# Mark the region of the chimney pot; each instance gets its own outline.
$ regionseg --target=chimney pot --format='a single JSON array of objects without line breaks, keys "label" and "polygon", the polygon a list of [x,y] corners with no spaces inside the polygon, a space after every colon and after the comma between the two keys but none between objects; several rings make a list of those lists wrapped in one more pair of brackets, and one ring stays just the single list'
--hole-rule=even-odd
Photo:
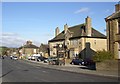
[{"label": "chimney pot", "polygon": [[115,12],[119,11],[120,9],[120,2],[119,0],[118,4],[115,5]]},{"label": "chimney pot", "polygon": [[60,31],[58,26],[55,30],[55,35],[56,37],[59,33]]},{"label": "chimney pot", "polygon": [[64,26],[64,31],[65,35],[68,29],[68,27],[67,22]]}]

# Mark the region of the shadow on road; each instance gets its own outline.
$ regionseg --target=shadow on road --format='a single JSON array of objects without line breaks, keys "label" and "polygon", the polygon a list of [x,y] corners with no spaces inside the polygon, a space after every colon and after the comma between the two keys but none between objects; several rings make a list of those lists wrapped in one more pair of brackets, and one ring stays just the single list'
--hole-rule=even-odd
[{"label": "shadow on road", "polygon": [[81,69],[85,69],[92,70],[96,70],[96,66],[94,65],[90,65],[83,67],[78,67]]},{"label": "shadow on road", "polygon": [[10,70],[10,71],[6,73],[1,76],[0,77],[1,78],[12,72],[14,70]]}]

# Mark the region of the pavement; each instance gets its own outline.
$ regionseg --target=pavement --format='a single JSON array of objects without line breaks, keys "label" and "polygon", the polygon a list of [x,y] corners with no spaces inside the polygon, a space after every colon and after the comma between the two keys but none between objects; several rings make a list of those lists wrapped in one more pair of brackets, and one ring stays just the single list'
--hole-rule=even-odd
[{"label": "pavement", "polygon": [[98,70],[100,71],[96,70],[91,70],[86,67],[87,66],[77,65],[72,65],[68,63],[64,65],[61,66],[57,65],[50,65],[47,63],[39,62],[25,59],[25,61],[33,62],[41,65],[39,65],[39,66],[47,68],[55,69],[65,71],[73,72],[78,73],[85,74],[89,75],[88,74],[92,75],[96,75],[99,76],[97,75],[101,76],[112,77],[116,77],[114,78],[118,77],[117,78],[120,77],[120,76],[118,76],[118,71],[113,71],[105,70],[107,71],[103,70],[105,71],[100,70],[102,71]]}]

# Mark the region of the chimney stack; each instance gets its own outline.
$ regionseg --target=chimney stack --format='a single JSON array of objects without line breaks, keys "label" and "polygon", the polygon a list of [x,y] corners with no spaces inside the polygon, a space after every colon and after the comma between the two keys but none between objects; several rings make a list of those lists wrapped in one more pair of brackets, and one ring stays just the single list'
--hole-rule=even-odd
[{"label": "chimney stack", "polygon": [[56,37],[59,33],[60,31],[58,26],[55,30],[55,35]]},{"label": "chimney stack", "polygon": [[30,40],[26,42],[27,45],[31,45],[32,44],[32,40],[31,42]]},{"label": "chimney stack", "polygon": [[64,26],[64,31],[65,35],[68,29],[68,25],[66,23]]},{"label": "chimney stack", "polygon": [[88,16],[87,16],[85,25],[86,31],[87,36],[91,36],[92,29],[91,26],[91,18]]},{"label": "chimney stack", "polygon": [[115,5],[115,12],[119,11],[120,9],[120,2],[119,0],[118,4]]}]

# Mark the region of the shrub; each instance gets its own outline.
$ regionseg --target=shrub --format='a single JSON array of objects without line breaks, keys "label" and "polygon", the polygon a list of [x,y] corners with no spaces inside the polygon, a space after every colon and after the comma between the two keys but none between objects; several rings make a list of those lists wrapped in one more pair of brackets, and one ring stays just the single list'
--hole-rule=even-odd
[{"label": "shrub", "polygon": [[96,62],[101,62],[106,60],[110,60],[113,59],[113,54],[109,51],[101,50],[103,51],[97,51],[95,55],[93,56],[93,60]]}]

